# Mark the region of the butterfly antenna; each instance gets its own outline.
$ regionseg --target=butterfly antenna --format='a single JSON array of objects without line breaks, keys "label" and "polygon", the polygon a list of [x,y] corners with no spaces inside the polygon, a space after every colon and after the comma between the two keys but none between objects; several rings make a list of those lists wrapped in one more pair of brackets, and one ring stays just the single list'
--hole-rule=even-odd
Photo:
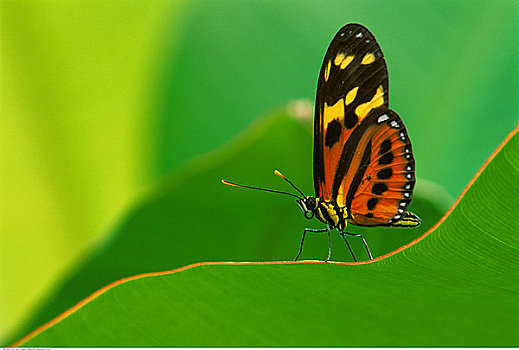
[{"label": "butterfly antenna", "polygon": [[277,170],[274,170],[274,174],[280,177],[286,181],[295,189],[301,194],[304,199],[305,197],[305,196],[303,192],[296,187],[293,183]]},{"label": "butterfly antenna", "polygon": [[290,193],[269,189],[251,186],[243,185],[230,182],[222,179],[222,183],[226,185],[244,188],[246,188],[264,191],[276,193],[283,194],[295,197],[299,199],[303,199],[298,196]]}]

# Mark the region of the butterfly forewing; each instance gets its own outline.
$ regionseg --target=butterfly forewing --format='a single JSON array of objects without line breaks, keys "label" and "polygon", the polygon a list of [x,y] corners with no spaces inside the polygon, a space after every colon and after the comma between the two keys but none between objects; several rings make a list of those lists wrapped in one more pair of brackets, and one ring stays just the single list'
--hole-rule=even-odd
[{"label": "butterfly forewing", "polygon": [[372,34],[364,27],[358,24],[348,24],[339,31],[332,41],[325,56],[318,80],[314,129],[314,182],[316,195],[328,201],[332,198],[332,184],[342,154],[343,146],[359,123],[375,108],[388,106],[388,80],[386,64],[381,50]]}]

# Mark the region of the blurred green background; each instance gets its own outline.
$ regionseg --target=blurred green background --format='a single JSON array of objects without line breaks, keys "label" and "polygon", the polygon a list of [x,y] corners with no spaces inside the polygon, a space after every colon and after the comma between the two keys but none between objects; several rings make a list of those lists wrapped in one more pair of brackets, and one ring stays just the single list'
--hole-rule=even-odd
[{"label": "blurred green background", "polygon": [[[0,340],[10,339],[15,331],[38,324],[31,316],[55,295],[68,279],[101,255],[108,267],[107,255],[130,226],[141,237],[150,233],[150,225],[131,225],[133,213],[158,206],[173,221],[193,222],[193,211],[177,212],[179,203],[162,205],[150,195],[189,176],[189,171],[176,175],[194,158],[227,143],[258,118],[296,99],[314,99],[318,71],[330,40],[343,24],[359,21],[373,32],[385,54],[390,76],[390,106],[403,117],[413,143],[419,180],[436,183],[452,197],[457,197],[489,155],[517,124],[518,62],[517,3],[513,1],[438,1],[422,3],[413,1],[127,1],[55,2],[2,0],[0,11],[0,65],[1,249]],[[222,177],[258,185],[285,186],[271,176],[272,167],[248,174],[245,160],[289,169],[288,176],[311,194],[311,133],[303,143],[294,135],[304,133],[304,127],[282,126],[282,132],[265,145],[273,145],[281,138],[287,138],[269,153],[259,152],[212,173],[215,183]],[[233,193],[231,189],[197,191],[194,180],[191,197],[181,197],[185,208],[196,207],[197,203],[215,207],[227,200],[269,223],[268,204],[284,209],[284,199],[269,198],[257,204],[258,194]],[[276,253],[263,254],[261,247],[275,244],[275,239],[255,241],[261,233],[254,229],[234,249],[254,244],[250,254],[234,255],[221,246],[219,255],[196,254],[183,258],[182,264],[217,257],[222,260],[243,259],[294,258]],[[116,276],[134,274],[170,266],[165,262],[104,276],[109,283]],[[178,250],[197,245],[196,237],[186,236]],[[286,216],[301,216],[295,205],[288,200]],[[218,246],[218,237],[200,235],[200,241]],[[230,225],[216,217],[211,219],[210,226]],[[118,248],[130,262],[135,251]],[[153,247],[174,254],[175,246],[160,247]],[[294,148],[283,152],[292,140]]]}]

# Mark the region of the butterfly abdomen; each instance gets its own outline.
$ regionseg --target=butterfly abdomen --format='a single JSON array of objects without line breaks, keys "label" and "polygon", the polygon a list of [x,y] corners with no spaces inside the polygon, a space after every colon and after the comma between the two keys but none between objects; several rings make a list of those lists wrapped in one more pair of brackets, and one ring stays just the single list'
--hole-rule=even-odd
[{"label": "butterfly abdomen", "polygon": [[421,224],[422,220],[415,214],[411,212],[407,211],[403,214],[402,218],[396,221],[390,223],[388,226],[397,227],[415,227]]}]

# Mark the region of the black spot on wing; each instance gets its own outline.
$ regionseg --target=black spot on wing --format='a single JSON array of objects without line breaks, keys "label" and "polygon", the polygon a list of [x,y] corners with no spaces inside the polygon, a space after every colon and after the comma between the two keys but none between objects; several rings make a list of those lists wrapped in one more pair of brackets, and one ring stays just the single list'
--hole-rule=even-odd
[{"label": "black spot on wing", "polygon": [[352,113],[347,113],[345,114],[344,123],[346,128],[348,129],[352,129],[357,124],[358,120],[358,118],[356,114]]},{"label": "black spot on wing", "polygon": [[334,119],[327,125],[327,129],[325,137],[325,145],[329,147],[330,148],[340,140],[341,130],[341,126],[340,122],[336,119]]},{"label": "black spot on wing", "polygon": [[371,197],[367,202],[367,209],[371,211],[374,210],[375,207],[378,202],[378,198]]},{"label": "black spot on wing", "polygon": [[392,163],[394,158],[393,153],[391,152],[387,152],[385,155],[380,158],[379,157],[378,164],[381,165],[387,165]]},{"label": "black spot on wing", "polygon": [[386,180],[392,177],[393,173],[392,169],[390,168],[385,168],[377,172],[377,178],[382,180]]},{"label": "black spot on wing", "polygon": [[388,190],[388,186],[384,183],[375,183],[372,187],[372,193],[376,195],[381,195],[386,191]]},{"label": "black spot on wing", "polygon": [[386,139],[381,143],[381,147],[379,151],[379,154],[382,155],[391,150],[392,144],[391,140],[390,139]]}]

